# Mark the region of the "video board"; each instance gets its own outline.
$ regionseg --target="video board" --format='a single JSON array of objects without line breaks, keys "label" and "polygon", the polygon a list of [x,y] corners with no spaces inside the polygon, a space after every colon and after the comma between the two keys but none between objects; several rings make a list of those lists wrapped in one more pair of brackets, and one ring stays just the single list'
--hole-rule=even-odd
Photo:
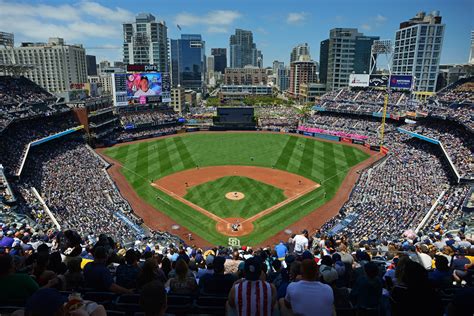
[{"label": "video board", "polygon": [[169,74],[156,72],[143,72],[141,73],[119,73],[112,74],[112,82],[114,101],[114,106],[124,106],[138,104],[161,103],[166,103],[171,102],[170,83],[170,79]]}]

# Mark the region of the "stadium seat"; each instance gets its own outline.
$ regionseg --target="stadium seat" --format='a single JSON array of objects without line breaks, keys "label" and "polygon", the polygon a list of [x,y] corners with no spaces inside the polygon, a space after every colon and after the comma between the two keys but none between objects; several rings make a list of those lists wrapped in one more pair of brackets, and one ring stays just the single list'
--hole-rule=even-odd
[{"label": "stadium seat", "polygon": [[83,294],[83,299],[93,301],[104,306],[107,309],[111,307],[116,297],[116,294],[109,292],[87,292]]},{"label": "stadium seat", "polygon": [[196,309],[196,312],[202,314],[221,315],[225,314],[225,307],[227,299],[227,296],[200,296],[196,301],[194,305]]},{"label": "stadium seat", "polygon": [[132,294],[128,295],[123,295],[119,296],[114,304],[113,308],[114,310],[123,312],[127,315],[131,316],[135,314],[134,313],[142,311],[141,307],[139,304],[140,295],[135,294]]},{"label": "stadium seat", "polygon": [[193,303],[193,297],[188,295],[180,295],[172,294],[167,296],[167,308],[166,313],[174,314],[179,315],[184,315],[191,312],[192,311]]}]

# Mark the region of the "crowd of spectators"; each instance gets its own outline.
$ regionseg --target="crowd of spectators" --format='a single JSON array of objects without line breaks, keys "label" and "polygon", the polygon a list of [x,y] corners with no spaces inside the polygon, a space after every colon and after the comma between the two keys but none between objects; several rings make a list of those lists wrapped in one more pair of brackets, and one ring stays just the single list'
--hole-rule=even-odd
[{"label": "crowd of spectators", "polygon": [[13,122],[1,135],[0,142],[0,163],[4,166],[6,174],[13,175],[18,172],[27,148],[28,144],[36,140],[61,132],[78,125],[73,118],[71,112],[67,113],[18,121]]},{"label": "crowd of spectators", "polygon": [[124,130],[116,131],[108,136],[108,138],[118,141],[131,140],[129,139],[152,137],[157,135],[170,134],[177,133],[175,132],[182,128],[179,126],[167,126],[165,127],[161,126],[158,126],[145,129],[140,129],[136,130],[134,129],[128,130]]},{"label": "crowd of spectators", "polygon": [[135,126],[148,125],[159,125],[172,123],[176,123],[178,119],[178,115],[173,111],[148,110],[144,111],[123,111],[119,112],[120,119],[123,126],[131,125]]},{"label": "crowd of spectators", "polygon": [[[378,135],[381,123],[380,124],[380,119],[374,118],[366,118],[358,116],[351,116],[334,113],[316,112],[308,118],[301,126],[306,127],[313,127],[333,131],[338,131],[366,136],[370,144],[378,144]],[[387,122],[385,128],[386,132],[390,132],[394,130],[394,125]]]},{"label": "crowd of spectators", "polygon": [[112,184],[104,170],[104,163],[86,147],[83,141],[78,141],[67,138],[66,139],[47,143],[32,149],[22,177],[22,184],[27,187],[35,187],[43,198],[46,204],[64,228],[73,228],[83,235],[93,232],[106,233],[121,241],[130,240],[135,240],[139,233],[126,224],[116,213],[131,214],[131,208]]},{"label": "crowd of spectators", "polygon": [[445,105],[458,104],[474,104],[474,77],[462,79],[451,86],[445,89],[441,92],[436,95],[438,101]]},{"label": "crowd of spectators", "polygon": [[272,129],[270,130],[279,129],[297,129],[301,115],[298,110],[298,109],[292,106],[259,106],[255,108],[255,115],[258,119],[258,126],[263,129]]},{"label": "crowd of spectators", "polygon": [[431,208],[433,203],[445,189],[449,187],[449,180],[447,174],[447,168],[439,158],[439,148],[432,144],[397,133],[391,133],[386,136],[386,143],[390,151],[383,161],[363,172],[351,195],[350,199],[342,206],[341,212],[346,215],[351,214],[354,220],[342,230],[356,240],[375,236],[387,239],[398,238],[404,230],[416,227]]},{"label": "crowd of spectators", "polygon": [[470,178],[474,179],[474,140],[472,136],[473,134],[465,130],[460,128],[453,123],[436,121],[430,121],[417,124],[409,124],[402,127],[414,132],[440,141],[446,150],[448,155],[462,177]]},{"label": "crowd of spectators", "polygon": [[377,238],[359,241],[344,235],[329,237],[323,230],[310,237],[306,230],[279,243],[262,248],[243,247],[233,248],[219,246],[204,248],[183,244],[153,245],[125,247],[105,234],[94,238],[82,238],[74,230],[39,232],[26,225],[0,223],[0,301],[5,305],[16,305],[17,313],[35,315],[40,311],[51,315],[60,310],[72,311],[78,309],[82,311],[81,315],[104,315],[114,310],[128,313],[143,312],[147,315],[159,315],[179,313],[208,314],[209,308],[221,315],[227,310],[227,315],[315,315],[316,310],[319,315],[405,315],[423,314],[432,315],[468,315],[472,312],[474,252],[472,241],[465,233],[465,226],[461,226],[457,234],[445,234],[438,228],[415,234],[409,231],[395,240],[384,240]]}]

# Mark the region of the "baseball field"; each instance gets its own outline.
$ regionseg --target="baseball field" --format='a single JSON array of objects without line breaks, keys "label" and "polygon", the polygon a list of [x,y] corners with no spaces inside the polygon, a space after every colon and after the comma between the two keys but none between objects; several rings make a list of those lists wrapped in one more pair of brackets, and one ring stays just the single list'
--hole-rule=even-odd
[{"label": "baseball field", "polygon": [[[353,146],[285,134],[221,132],[217,133],[191,133],[121,145],[109,148],[101,152],[120,165],[120,172],[140,199],[153,207],[158,218],[162,213],[197,236],[212,244],[227,244],[229,236],[238,236],[242,244],[257,245],[314,211],[333,198],[351,168],[369,158],[369,154]],[[232,231],[231,226],[236,223],[240,225],[238,231]]]}]

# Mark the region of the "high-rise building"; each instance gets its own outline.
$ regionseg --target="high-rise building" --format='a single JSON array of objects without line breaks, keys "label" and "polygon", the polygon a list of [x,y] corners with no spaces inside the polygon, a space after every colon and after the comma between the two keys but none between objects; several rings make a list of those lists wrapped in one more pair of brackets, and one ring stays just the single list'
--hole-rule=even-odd
[{"label": "high-rise building", "polygon": [[320,65],[320,74],[322,83],[326,83],[326,87],[328,91],[334,90],[348,86],[349,82],[349,75],[352,73],[369,73],[370,69],[370,61],[371,47],[374,41],[379,39],[379,37],[373,36],[365,36],[356,29],[352,28],[335,28],[330,30],[330,38],[321,42]]},{"label": "high-rise building", "polygon": [[214,77],[215,72],[214,67],[215,69],[215,58],[212,54],[211,56],[207,56],[206,61],[206,82],[209,86],[213,86],[216,84],[215,75]]},{"label": "high-rise building", "polygon": [[86,55],[86,63],[87,75],[90,76],[95,76],[97,75],[97,71],[96,56],[90,55]]},{"label": "high-rise building", "polygon": [[152,14],[141,13],[136,16],[135,22],[123,24],[123,32],[124,36],[123,49],[123,62],[126,64],[152,64],[158,66],[158,71],[167,72],[169,63],[168,54],[168,48],[167,27],[164,21],[157,22]]},{"label": "high-rise building", "polygon": [[306,84],[311,83],[317,83],[317,66],[316,62],[312,61],[309,56],[301,55],[298,61],[291,62],[290,69],[289,92],[293,97],[297,97],[300,93],[300,85],[304,83]]},{"label": "high-rise building", "polygon": [[224,71],[227,66],[227,49],[225,48],[212,48],[211,51],[211,55],[214,56],[214,71],[222,73],[224,73]]},{"label": "high-rise building", "polygon": [[0,46],[13,47],[14,47],[14,33],[0,32]]},{"label": "high-rise building", "polygon": [[437,10],[427,15],[423,12],[418,13],[415,17],[407,21],[400,23],[399,30],[396,31],[395,44],[392,66],[392,74],[412,75],[414,77],[415,89],[418,91],[424,91],[435,92],[444,35],[445,25],[441,23],[442,19]]},{"label": "high-rise building", "polygon": [[266,69],[255,67],[248,66],[243,68],[226,68],[224,78],[224,85],[263,85],[267,84],[268,76],[267,78]]},{"label": "high-rise building", "polygon": [[290,81],[290,68],[288,67],[282,67],[277,70],[276,79],[276,85],[280,91],[284,91],[288,90]]},{"label": "high-rise building", "polygon": [[319,77],[319,81],[322,83],[326,83],[327,81],[328,59],[329,53],[329,47],[330,41],[331,40],[327,39],[320,42],[320,50]]},{"label": "high-rise building", "polygon": [[303,44],[299,44],[293,48],[290,57],[290,63],[296,61],[298,61],[300,57],[301,56],[305,55],[306,56],[310,56],[310,49],[308,43],[301,43]]},{"label": "high-rise building", "polygon": [[246,66],[254,66],[262,68],[263,66],[263,55],[260,50],[256,49],[256,45],[253,41],[253,34],[251,31],[239,29],[236,29],[234,34],[230,36],[230,68],[242,68]]},{"label": "high-rise building", "polygon": [[50,92],[62,92],[70,90],[71,84],[78,83],[87,83],[86,57],[84,48],[80,45],[67,45],[62,38],[49,38],[48,43],[22,43],[20,47],[8,48],[0,47],[0,64],[23,64],[34,65],[35,67],[26,71],[23,75]]},{"label": "high-rise building", "polygon": [[474,64],[474,30],[472,30],[471,33],[471,42],[470,51],[469,60],[469,64]]},{"label": "high-rise building", "polygon": [[278,69],[284,68],[284,62],[281,62],[277,60],[274,60],[272,64],[272,69],[273,75],[277,76]]},{"label": "high-rise building", "polygon": [[176,86],[180,85],[186,89],[191,89],[201,91],[204,87],[206,63],[205,56],[205,43],[202,39],[201,35],[197,34],[182,34],[180,39],[173,39],[170,41],[171,49],[171,75],[172,85]]}]

